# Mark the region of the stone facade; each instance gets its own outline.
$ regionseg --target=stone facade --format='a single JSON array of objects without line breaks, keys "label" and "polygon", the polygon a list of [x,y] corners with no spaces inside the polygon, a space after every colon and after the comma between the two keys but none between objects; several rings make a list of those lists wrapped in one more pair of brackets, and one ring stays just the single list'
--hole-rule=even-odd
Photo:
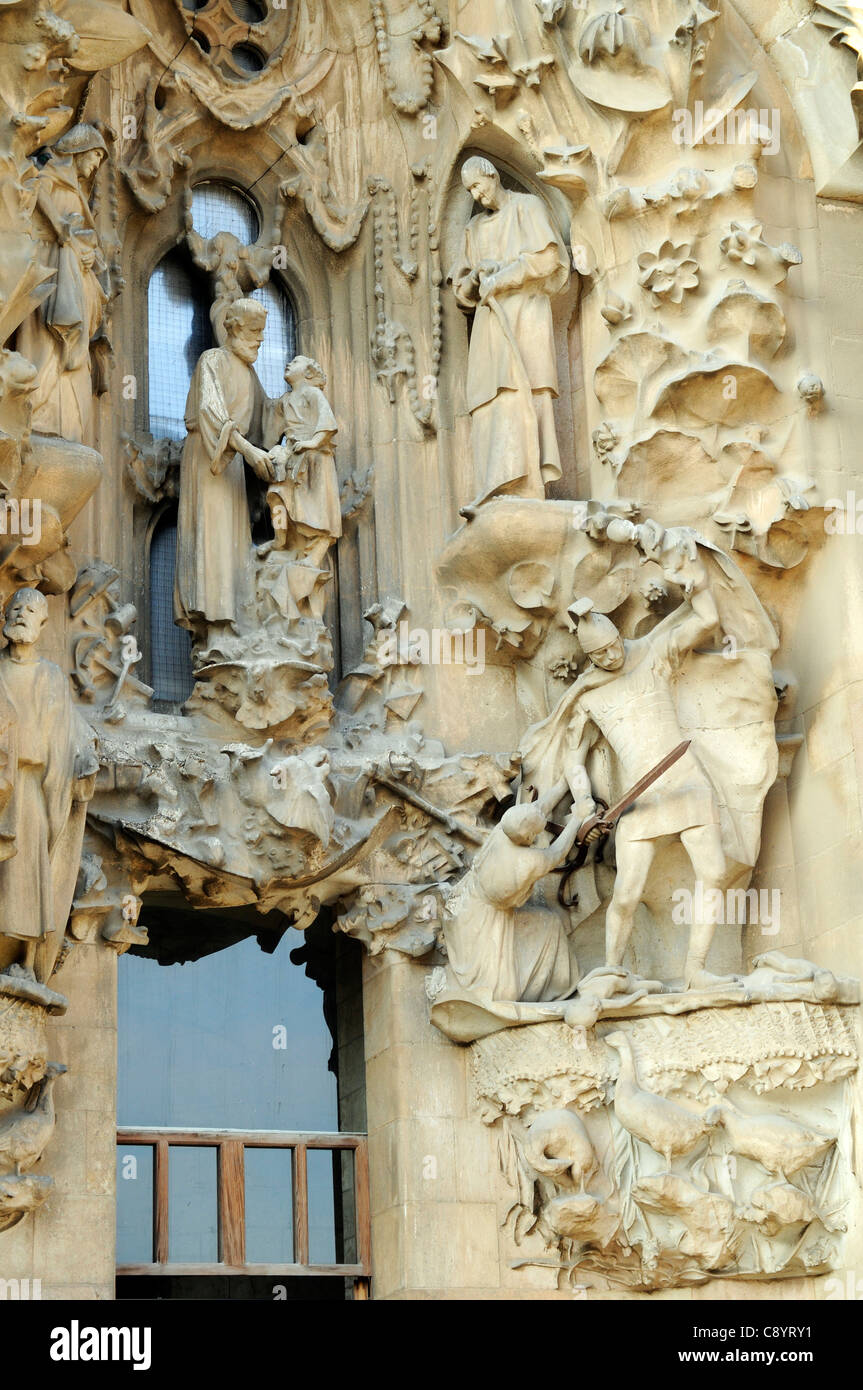
[{"label": "stone facade", "polygon": [[[859,1260],[860,1197],[852,1157],[856,1122],[863,716],[857,459],[863,412],[863,162],[857,13],[842,6],[668,0],[603,9],[603,0],[297,0],[243,19],[228,0],[7,0],[0,14],[0,323],[0,568],[6,645],[0,659],[0,1271],[42,1280],[51,1297],[113,1297],[116,954],[147,943],[147,899],[279,915],[300,933],[323,921],[364,947],[362,998],[335,972],[342,1127],[368,1130],[374,1297],[395,1299],[824,1298]],[[147,308],[152,276],[175,247],[207,295],[201,351],[182,365],[190,381],[181,438],[160,432],[153,403],[163,322]],[[156,528],[177,509],[174,619],[189,648],[187,699],[162,699],[150,556]],[[258,230],[200,223],[200,199],[223,188]],[[271,384],[268,342],[289,297],[297,339]]]}]

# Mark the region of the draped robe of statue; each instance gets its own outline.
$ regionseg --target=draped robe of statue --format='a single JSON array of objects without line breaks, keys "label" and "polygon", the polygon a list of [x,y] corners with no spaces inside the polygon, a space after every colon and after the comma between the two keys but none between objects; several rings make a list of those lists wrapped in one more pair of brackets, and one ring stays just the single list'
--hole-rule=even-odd
[{"label": "draped robe of statue", "polygon": [[553,1001],[570,997],[578,982],[578,971],[561,916],[542,907],[524,908],[538,880],[548,872],[548,862],[541,852],[529,846],[517,846],[499,825],[491,832],[447,902],[444,930],[450,969],[461,987],[480,999],[518,1001]]},{"label": "draped robe of statue", "polygon": [[226,346],[205,351],[197,363],[189,391],[185,415],[187,434],[180,467],[180,488],[174,603],[176,623],[193,631],[210,623],[237,622],[250,592],[252,565],[251,522],[245,482],[244,461],[229,442],[234,429],[252,443],[260,445],[265,396],[256,373]]},{"label": "draped robe of statue", "polygon": [[56,664],[46,660],[14,661],[7,650],[0,654],[0,862],[0,935],[39,943],[35,972],[43,981],[51,971],[43,966],[47,954],[53,965],[71,907],[80,860],[86,813],[86,801],[92,793],[92,782],[76,779],[76,760],[94,752],[94,734],[73,706],[68,679]]},{"label": "draped robe of statue", "polygon": [[[81,442],[89,435],[93,406],[90,346],[102,323],[107,296],[97,274],[105,268],[89,203],[80,188],[74,158],[54,156],[38,177],[38,195],[33,225],[40,242],[39,261],[57,272],[48,297],[19,328],[16,348],[37,367],[38,375],[33,395],[32,427],[39,432]],[[70,227],[69,239],[61,245],[40,202],[49,204],[55,218]],[[92,266],[84,264],[93,256]]]},{"label": "draped robe of statue", "polygon": [[[471,442],[478,502],[501,491],[543,499],[545,483],[559,479],[561,471],[553,414],[553,399],[559,392],[550,297],[564,288],[570,275],[566,253],[541,200],[534,195],[507,192],[500,210],[474,215],[465,230],[461,257],[451,276],[456,297],[465,308],[476,304],[468,357],[467,402],[471,415]],[[508,285],[484,304],[477,304],[475,284],[470,277],[484,261],[499,263]]]}]

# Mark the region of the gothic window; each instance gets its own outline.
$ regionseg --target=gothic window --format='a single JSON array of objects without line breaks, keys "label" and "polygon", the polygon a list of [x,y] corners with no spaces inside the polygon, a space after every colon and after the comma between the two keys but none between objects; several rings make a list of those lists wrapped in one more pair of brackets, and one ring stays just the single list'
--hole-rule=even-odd
[{"label": "gothic window", "polygon": [[152,533],[149,552],[150,679],[154,690],[153,709],[163,712],[176,712],[193,691],[190,633],[174,623],[173,597],[177,534],[177,511],[174,505],[161,514]]},{"label": "gothic window", "polygon": [[209,238],[221,231],[233,233],[241,243],[250,244],[256,239],[259,229],[259,220],[254,206],[242,192],[225,184],[213,181],[197,184],[192,191],[192,214],[195,231],[201,236]]},{"label": "gothic window", "polygon": [[185,435],[184,412],[189,387],[196,362],[201,353],[213,345],[209,315],[210,292],[206,278],[194,265],[185,247],[170,252],[155,269],[148,286],[149,430],[154,438],[183,439]]},{"label": "gothic window", "polygon": [[[215,291],[211,276],[196,265],[187,247],[183,245],[170,251],[155,268],[148,286],[148,319],[149,431],[155,439],[185,439],[185,405],[194,368],[201,353],[215,344],[209,314]],[[173,623],[173,595],[176,537],[176,508],[162,514],[150,537],[149,563],[150,660],[155,709],[177,710],[192,691],[190,636]],[[250,293],[268,307],[267,326],[256,368],[265,392],[274,398],[284,391],[284,366],[296,352],[296,313],[287,290],[275,279]],[[192,190],[192,223],[198,235],[208,240],[220,232],[230,232],[243,246],[254,243],[261,227],[253,202],[238,189],[212,181],[200,184]]]},{"label": "gothic window", "polygon": [[194,15],[190,38],[225,78],[234,81],[249,81],[265,69],[273,56],[282,48],[291,24],[293,7],[273,0],[183,0],[183,8]]}]

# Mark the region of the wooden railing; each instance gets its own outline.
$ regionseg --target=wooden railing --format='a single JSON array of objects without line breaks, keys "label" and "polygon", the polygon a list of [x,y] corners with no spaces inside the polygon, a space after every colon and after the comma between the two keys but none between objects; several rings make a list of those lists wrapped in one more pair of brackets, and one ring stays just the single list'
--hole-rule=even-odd
[{"label": "wooden railing", "polygon": [[[354,1279],[354,1298],[368,1298],[371,1272],[368,1163],[366,1135],[201,1129],[191,1130],[146,1127],[118,1129],[118,1147],[143,1146],[153,1148],[153,1262],[118,1266],[117,1275],[191,1275],[338,1276]],[[218,1196],[218,1263],[171,1263],[169,1246],[169,1167],[171,1147],[216,1148]],[[245,1154],[246,1148],[286,1149],[292,1151],[293,1263],[246,1263]],[[353,1211],[355,1223],[356,1263],[309,1264],[309,1212],[307,1154],[309,1150],[353,1150]]]}]

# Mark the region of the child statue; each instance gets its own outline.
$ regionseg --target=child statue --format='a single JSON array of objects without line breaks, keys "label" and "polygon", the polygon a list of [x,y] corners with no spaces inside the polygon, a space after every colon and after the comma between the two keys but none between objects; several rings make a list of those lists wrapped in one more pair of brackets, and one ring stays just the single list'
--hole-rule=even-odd
[{"label": "child statue", "polygon": [[343,531],[337,474],[334,459],[334,443],[338,426],[331,407],[324,393],[326,377],[320,365],[309,357],[299,356],[287,364],[284,376],[290,388],[273,405],[268,437],[281,441],[269,450],[276,477],[266,493],[275,535],[273,540],[260,547],[258,553],[264,555],[273,549],[295,548],[302,559],[315,567],[321,566],[329,549]]}]

